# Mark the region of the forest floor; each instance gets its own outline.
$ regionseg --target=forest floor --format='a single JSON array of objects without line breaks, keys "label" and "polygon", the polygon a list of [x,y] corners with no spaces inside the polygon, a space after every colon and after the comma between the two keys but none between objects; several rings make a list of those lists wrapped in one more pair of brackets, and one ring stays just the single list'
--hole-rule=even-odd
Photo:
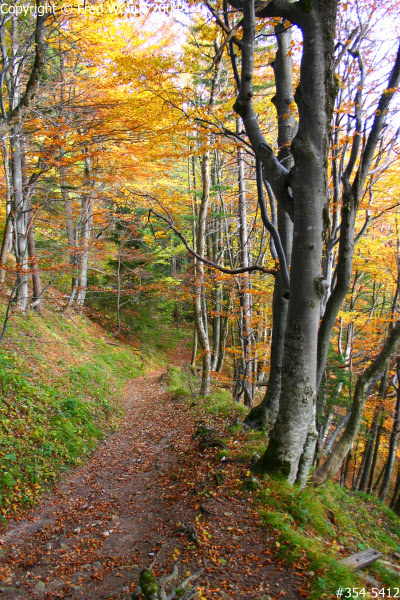
[{"label": "forest floor", "polygon": [[[191,574],[203,569],[200,576],[190,584],[198,589],[198,597],[213,600],[229,598],[266,600],[283,597],[289,600],[306,596],[311,574],[306,573],[307,565],[297,564],[297,568],[282,563],[277,556],[277,543],[272,533],[262,529],[259,515],[251,500],[251,493],[242,489],[248,465],[238,462],[224,465],[225,482],[219,485],[214,481],[218,465],[215,448],[200,452],[198,442],[193,436],[196,429],[197,411],[185,400],[174,400],[165,388],[165,368],[130,381],[124,396],[125,413],[117,431],[99,446],[86,464],[75,469],[62,479],[53,492],[43,499],[38,507],[27,512],[18,520],[10,521],[0,536],[0,597],[7,599],[82,599],[141,598],[138,581],[140,572],[154,561],[153,571],[158,577],[169,574],[175,562],[180,570],[177,580],[166,585],[168,591]],[[180,344],[171,358],[171,364],[181,364],[187,357],[185,348]],[[189,539],[186,529],[189,525],[193,526],[198,542]]]}]

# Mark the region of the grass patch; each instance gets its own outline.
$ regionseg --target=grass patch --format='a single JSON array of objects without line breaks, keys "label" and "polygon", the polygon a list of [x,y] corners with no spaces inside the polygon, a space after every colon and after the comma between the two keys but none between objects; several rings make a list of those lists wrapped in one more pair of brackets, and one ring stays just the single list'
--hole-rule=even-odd
[{"label": "grass patch", "polygon": [[[121,412],[119,401],[126,382],[144,372],[146,363],[139,351],[117,343],[83,314],[68,313],[60,314],[47,309],[42,317],[30,311],[27,316],[18,315],[10,322],[6,339],[0,349],[0,510],[3,518],[19,511],[22,507],[35,504],[42,491],[54,482],[60,473],[81,462],[107,433],[115,427]],[[0,320],[4,310],[0,307]]]},{"label": "grass patch", "polygon": [[167,370],[167,390],[175,400],[181,397],[190,397],[196,388],[197,386],[197,382],[194,376],[187,371],[177,366],[170,366]]},{"label": "grass patch", "polygon": [[[303,555],[307,557],[310,571],[315,571],[317,575],[313,582],[310,598],[335,597],[336,590],[340,587],[366,587],[357,575],[339,564],[342,550],[346,547],[355,552],[371,547],[389,555],[398,548],[400,541],[400,521],[392,511],[372,497],[355,493],[331,483],[319,488],[306,488],[302,490],[278,478],[269,478],[264,481],[265,487],[258,497],[260,501],[260,511],[265,523],[279,533],[280,554],[287,560],[296,561]],[[398,573],[392,572],[378,561],[368,568],[368,573],[374,577],[378,576],[386,587],[398,586]],[[335,516],[332,524],[332,512]]]},{"label": "grass patch", "polygon": [[244,418],[248,411],[248,409],[234,400],[230,391],[222,389],[218,389],[212,391],[208,397],[204,401],[204,407],[207,412],[215,415],[221,417],[237,419]]},{"label": "grass patch", "polygon": [[[376,498],[368,495],[354,492],[330,482],[318,488],[309,487],[301,490],[278,477],[265,476],[261,481],[261,490],[252,490],[251,494],[258,507],[266,527],[276,537],[278,554],[282,559],[304,565],[307,570],[313,573],[309,598],[315,600],[322,598],[335,598],[338,587],[371,589],[357,574],[340,564],[340,560],[346,555],[372,547],[390,557],[393,551],[400,552],[400,520],[389,508]],[[268,445],[268,437],[265,431],[247,430],[240,424],[249,409],[236,403],[228,391],[219,390],[198,401],[197,408],[205,414],[207,422],[212,426],[216,423],[225,428],[224,441],[228,447],[227,451],[219,451],[214,458],[219,461],[227,454],[231,457],[246,459],[249,463],[254,454],[262,455]],[[377,561],[365,569],[369,575],[382,581],[381,587],[399,588],[399,574],[381,561]]]}]

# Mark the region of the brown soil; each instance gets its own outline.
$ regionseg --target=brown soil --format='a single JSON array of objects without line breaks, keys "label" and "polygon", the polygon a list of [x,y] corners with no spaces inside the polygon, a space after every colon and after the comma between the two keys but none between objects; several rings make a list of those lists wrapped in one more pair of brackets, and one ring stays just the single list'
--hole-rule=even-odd
[{"label": "brown soil", "polygon": [[[140,598],[138,580],[141,569],[150,565],[156,557],[153,571],[158,576],[170,573],[174,562],[178,562],[179,574],[177,581],[165,586],[169,589],[200,568],[205,569],[192,585],[198,588],[201,597],[211,600],[230,598],[244,600],[278,598],[295,599],[307,594],[298,590],[304,583],[301,573],[277,561],[275,541],[272,534],[261,530],[259,517],[251,502],[251,493],[243,491],[240,481],[248,467],[237,462],[224,466],[225,483],[218,485],[213,478],[217,467],[214,448],[200,454],[197,441],[193,439],[196,418],[187,402],[174,400],[165,392],[165,371],[160,370],[130,382],[124,397],[125,416],[118,430],[99,447],[86,465],[75,470],[59,484],[55,491],[23,520],[9,523],[2,534],[0,568],[0,597],[8,599],[121,599]],[[199,539],[198,545],[188,538],[185,526],[194,525]],[[180,362],[183,357],[176,353],[172,362]]]}]

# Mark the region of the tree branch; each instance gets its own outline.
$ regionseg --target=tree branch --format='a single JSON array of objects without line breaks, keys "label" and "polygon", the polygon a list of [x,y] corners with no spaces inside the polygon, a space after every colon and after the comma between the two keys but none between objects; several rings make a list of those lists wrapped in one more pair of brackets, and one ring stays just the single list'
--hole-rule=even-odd
[{"label": "tree branch", "polygon": [[224,273],[234,275],[249,272],[258,271],[276,276],[276,269],[269,269],[261,265],[253,265],[246,267],[235,269],[228,269],[205,258],[198,254],[195,250],[191,248],[188,242],[184,236],[174,225],[170,214],[168,218],[158,213],[154,209],[150,209],[148,220],[151,221],[151,214],[164,221],[173,232],[177,235],[184,245],[188,252],[198,260],[210,267],[218,270]]},{"label": "tree branch", "polygon": [[[30,75],[23,94],[20,101],[16,107],[11,111],[9,116],[0,120],[0,134],[3,135],[8,132],[10,128],[21,116],[29,106],[39,86],[41,77],[45,63],[45,52],[46,46],[44,40],[44,33],[45,25],[48,15],[46,11],[42,16],[37,10],[35,31],[34,35],[35,49],[35,58]],[[37,0],[37,7],[43,6],[41,0]]]},{"label": "tree branch", "polygon": [[385,124],[386,114],[393,96],[397,92],[400,81],[400,43],[399,45],[396,58],[390,75],[387,87],[382,93],[375,113],[375,117],[361,160],[353,186],[356,199],[360,197],[366,179],[369,173],[375,151],[379,141],[381,133]]},{"label": "tree branch", "polygon": [[[300,25],[306,18],[306,12],[296,5],[300,3],[290,3],[285,0],[267,0],[263,2],[256,2],[255,7],[258,16],[262,18],[271,17],[280,17],[289,21],[292,23]],[[244,10],[243,1],[241,0],[229,0],[229,4],[238,10],[242,11]]]},{"label": "tree branch", "polygon": [[284,296],[287,300],[289,296],[290,283],[286,259],[281,240],[278,231],[269,219],[264,196],[263,187],[262,165],[259,159],[256,159],[256,180],[257,184],[258,200],[260,207],[263,224],[270,233],[273,239],[275,248],[279,259],[280,271],[285,289]]}]

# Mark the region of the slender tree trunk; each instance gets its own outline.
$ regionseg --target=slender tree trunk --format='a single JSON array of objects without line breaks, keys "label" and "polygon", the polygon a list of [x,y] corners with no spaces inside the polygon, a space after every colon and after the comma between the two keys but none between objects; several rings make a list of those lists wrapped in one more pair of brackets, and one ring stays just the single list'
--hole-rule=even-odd
[{"label": "slender tree trunk", "polygon": [[400,321],[398,321],[391,331],[380,353],[365,371],[358,377],[354,392],[350,418],[343,434],[324,464],[315,471],[312,476],[313,482],[319,485],[325,482],[334,476],[341,464],[357,434],[361,423],[366,400],[366,396],[371,384],[379,373],[385,369],[391,357],[398,347],[400,340]]},{"label": "slender tree trunk", "polygon": [[378,427],[377,432],[374,449],[373,457],[370,474],[368,484],[366,491],[371,494],[374,488],[374,478],[378,459],[379,453],[381,434],[382,436],[383,424],[384,420],[382,416],[381,416]]},{"label": "slender tree trunk", "polygon": [[[250,281],[250,277],[248,273],[243,273],[239,278],[240,319],[240,336],[243,358],[243,365],[240,371],[242,379],[239,383],[239,387],[243,390],[245,405],[252,407],[254,399],[253,396],[252,349],[252,329],[251,324],[252,302],[250,290],[251,285]],[[245,180],[245,166],[244,161],[243,150],[240,146],[237,151],[238,178],[239,190],[239,204],[238,209],[239,223],[240,267],[249,267],[249,237],[247,223],[247,206]],[[242,131],[240,122],[238,118],[236,128],[239,136]]]},{"label": "slender tree trunk", "polygon": [[11,146],[11,154],[13,193],[14,237],[14,250],[16,258],[17,270],[16,304],[22,313],[26,311],[28,300],[28,247],[27,243],[28,233],[28,218],[29,212],[25,202],[23,190],[22,158],[21,145],[21,132],[13,126],[10,140]]},{"label": "slender tree trunk", "polygon": [[198,334],[197,329],[195,326],[193,333],[193,345],[191,361],[191,366],[194,368],[197,355],[198,347]]},{"label": "slender tree trunk", "polygon": [[[218,363],[220,345],[221,329],[221,308],[222,286],[215,280],[213,288],[212,296],[213,294],[214,314],[212,320],[213,337],[212,344],[212,363],[211,367],[212,371],[215,371]],[[220,260],[219,253],[220,231],[219,219],[213,221],[212,244],[212,259],[214,263],[218,264]],[[211,174],[212,180],[212,185],[214,190],[218,183],[218,175],[217,171],[219,162],[218,159],[218,149],[213,154],[214,157]]]},{"label": "slender tree trunk", "polygon": [[400,489],[400,464],[397,473],[395,485],[393,495],[390,504],[390,508],[392,508],[393,509],[396,503],[396,501],[399,495]]},{"label": "slender tree trunk", "polygon": [[[74,279],[73,286],[68,303],[68,307],[71,307],[75,301],[77,305],[83,306],[85,301],[87,289],[87,277],[89,249],[92,228],[94,199],[93,198],[93,180],[91,159],[88,155],[85,159],[85,166],[83,182],[82,199],[82,204],[80,220],[80,237],[79,246],[76,239],[76,250],[77,248],[76,259],[78,273]],[[77,237],[77,229],[74,236]]]},{"label": "slender tree trunk", "polygon": [[396,455],[396,449],[400,428],[399,424],[400,410],[400,359],[398,356],[396,368],[397,376],[397,394],[395,408],[393,418],[393,425],[390,437],[388,456],[384,472],[383,479],[379,494],[379,498],[383,501],[385,501],[388,491]]},{"label": "slender tree trunk", "polygon": [[6,189],[6,220],[0,256],[0,283],[4,283],[6,271],[5,268],[8,253],[12,247],[12,217],[11,213],[12,195],[12,191],[8,145],[8,140],[4,138],[2,147],[3,149],[3,160]]},{"label": "slender tree trunk", "polygon": [[218,373],[222,372],[225,356],[227,340],[229,332],[229,317],[224,317],[223,324],[221,336],[221,346],[219,352],[219,357],[216,369]]},{"label": "slender tree trunk", "polygon": [[27,212],[28,230],[27,237],[29,261],[32,278],[33,295],[32,300],[32,304],[37,311],[40,312],[43,306],[42,295],[42,287],[38,261],[36,253],[36,249],[34,237],[34,218],[33,209],[31,201],[31,197],[34,191],[36,184],[36,182],[29,183],[27,168],[26,145],[25,139],[21,132],[21,159],[23,186],[24,204],[26,207]]},{"label": "slender tree trunk", "polygon": [[[195,299],[194,302],[195,322],[198,335],[198,339],[202,350],[203,359],[202,366],[202,381],[200,391],[200,395],[205,396],[209,394],[210,388],[211,356],[208,334],[208,322],[204,320],[203,304],[202,302],[204,278],[204,263],[198,261],[196,265]],[[209,197],[210,185],[209,162],[209,153],[207,152],[203,155],[201,168],[203,191],[199,210],[197,244],[197,252],[201,257],[205,257],[206,229],[206,225]]]},{"label": "slender tree trunk", "polygon": [[366,491],[372,466],[373,460],[374,450],[377,433],[379,425],[379,420],[381,409],[379,405],[375,411],[373,421],[369,432],[368,439],[364,452],[365,456],[364,467],[361,478],[359,483],[358,490],[364,492]]},{"label": "slender tree trunk", "polygon": [[[211,358],[211,353],[208,332],[208,320],[205,320],[206,314],[204,314],[202,298],[204,293],[204,263],[197,260],[196,267],[195,298],[194,302],[195,322],[198,334],[198,338],[202,351],[203,356],[202,371],[202,381],[200,391],[200,395],[205,396],[209,394],[210,388]],[[198,214],[197,235],[197,252],[201,257],[205,257],[206,239],[206,230],[208,209],[210,194],[210,160],[209,149],[202,156],[201,170],[202,182],[202,195]],[[214,109],[216,97],[222,67],[221,60],[218,60],[215,66],[214,75],[212,80],[209,104],[208,105],[209,110]]]}]

